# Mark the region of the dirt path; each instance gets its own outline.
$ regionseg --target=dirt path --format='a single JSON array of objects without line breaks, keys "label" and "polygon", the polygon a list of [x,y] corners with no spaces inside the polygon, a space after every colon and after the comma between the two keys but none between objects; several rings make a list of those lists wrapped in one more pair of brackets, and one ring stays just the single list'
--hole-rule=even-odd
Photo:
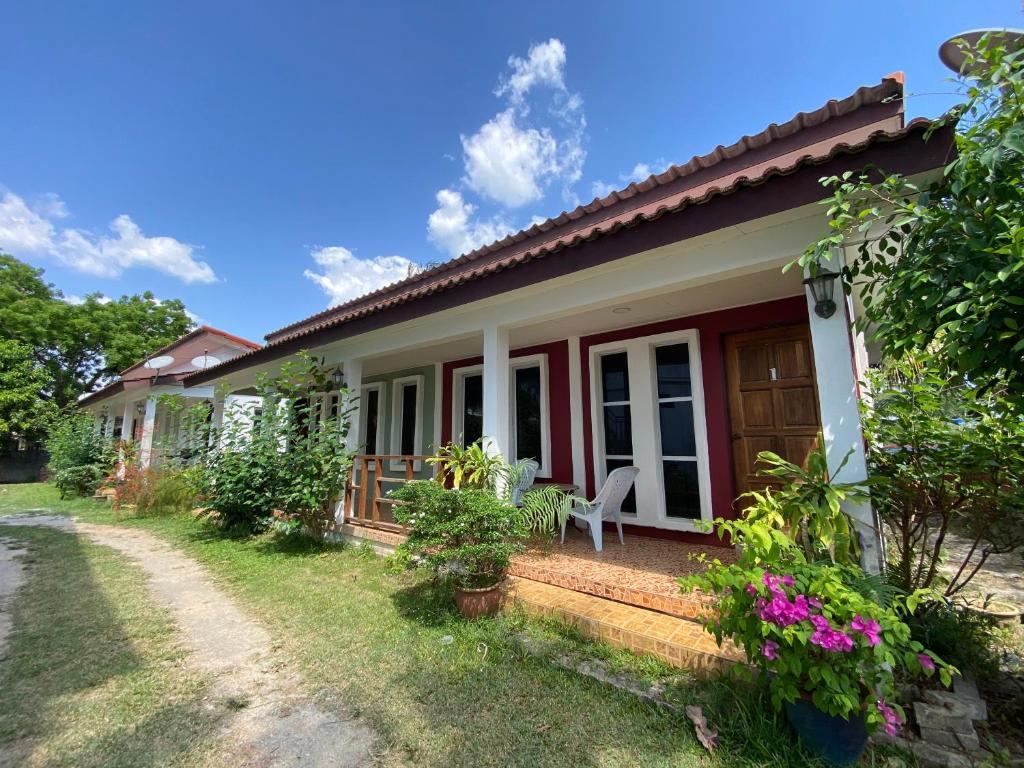
[{"label": "dirt path", "polygon": [[[218,751],[225,765],[270,768],[293,766],[328,766],[344,768],[369,764],[374,733],[357,721],[342,718],[317,706],[303,689],[297,676],[275,650],[269,633],[243,614],[229,597],[214,586],[203,567],[150,534],[136,530],[77,522],[65,517],[45,515],[0,518],[0,525],[44,525],[86,536],[94,543],[115,549],[137,563],[148,574],[150,590],[155,600],[168,608],[179,626],[183,646],[189,651],[189,661],[198,670],[213,677],[213,695],[234,712],[227,718]],[[20,572],[16,558],[17,552],[0,544],[0,659],[5,626],[4,592],[16,589]]]}]

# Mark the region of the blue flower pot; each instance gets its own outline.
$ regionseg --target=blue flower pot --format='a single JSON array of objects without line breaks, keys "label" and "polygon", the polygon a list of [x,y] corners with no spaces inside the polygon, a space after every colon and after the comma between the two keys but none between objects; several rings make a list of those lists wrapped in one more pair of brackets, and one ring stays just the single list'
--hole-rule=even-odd
[{"label": "blue flower pot", "polygon": [[805,747],[814,754],[836,765],[845,766],[854,764],[859,760],[866,746],[868,735],[865,722],[859,718],[850,720],[824,713],[808,701],[799,699],[795,702],[786,704],[786,713],[790,723]]}]

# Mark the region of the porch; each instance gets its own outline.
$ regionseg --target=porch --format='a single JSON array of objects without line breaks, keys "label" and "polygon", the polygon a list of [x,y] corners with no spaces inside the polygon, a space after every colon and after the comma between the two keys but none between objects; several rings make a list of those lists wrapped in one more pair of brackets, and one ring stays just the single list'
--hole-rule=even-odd
[{"label": "porch", "polygon": [[[701,554],[726,561],[735,558],[732,549],[628,534],[622,546],[610,534],[603,552],[595,552],[589,535],[570,526],[563,545],[556,538],[533,542],[526,552],[514,558],[505,584],[503,602],[506,607],[514,605],[532,615],[554,619],[587,636],[627,650],[653,655],[671,664],[701,673],[719,672],[742,657],[732,647],[720,648],[698,621],[714,602],[706,596],[681,593],[677,579],[703,568],[694,558]],[[337,526],[336,533],[350,541],[366,542],[382,553],[391,551],[406,538],[399,527],[364,522],[356,516]]]}]

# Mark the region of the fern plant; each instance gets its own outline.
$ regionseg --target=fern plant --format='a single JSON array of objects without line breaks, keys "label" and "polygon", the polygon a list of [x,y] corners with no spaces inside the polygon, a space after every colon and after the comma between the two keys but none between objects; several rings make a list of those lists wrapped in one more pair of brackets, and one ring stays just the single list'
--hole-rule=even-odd
[{"label": "fern plant", "polygon": [[556,486],[547,485],[531,489],[523,495],[518,509],[523,527],[531,533],[539,534],[550,533],[567,521],[571,510],[576,506],[588,507],[589,503],[586,499],[567,492]]}]

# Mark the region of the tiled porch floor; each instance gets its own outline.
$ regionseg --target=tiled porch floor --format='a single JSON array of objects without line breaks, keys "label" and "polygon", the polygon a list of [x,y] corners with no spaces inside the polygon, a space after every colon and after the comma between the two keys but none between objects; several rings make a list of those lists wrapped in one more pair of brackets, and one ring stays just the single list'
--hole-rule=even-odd
[{"label": "tiled porch floor", "polygon": [[535,545],[526,553],[515,558],[511,571],[513,575],[685,618],[696,618],[702,611],[708,600],[698,595],[680,593],[678,582],[679,577],[702,570],[701,564],[690,558],[703,553],[710,559],[719,558],[725,563],[736,557],[730,548],[685,543],[626,534],[623,546],[614,534],[605,534],[603,552],[595,552],[590,536],[571,527],[567,532],[564,545],[556,541]]}]

